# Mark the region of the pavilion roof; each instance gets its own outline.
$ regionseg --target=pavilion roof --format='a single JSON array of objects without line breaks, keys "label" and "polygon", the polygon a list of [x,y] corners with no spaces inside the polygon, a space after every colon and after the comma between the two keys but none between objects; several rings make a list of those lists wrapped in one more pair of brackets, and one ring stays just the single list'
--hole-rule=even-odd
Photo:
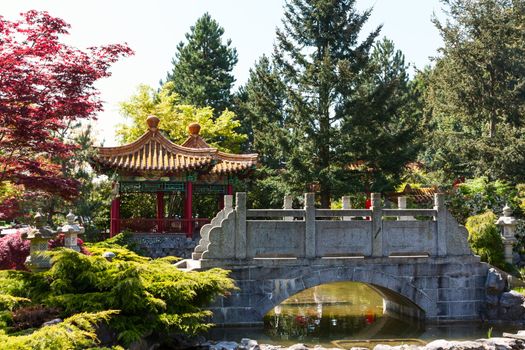
[{"label": "pavilion roof", "polygon": [[258,154],[233,154],[222,152],[208,145],[199,134],[200,124],[194,123],[189,125],[190,137],[181,145],[177,145],[164,136],[158,129],[159,118],[151,116],[147,118],[148,130],[138,140],[122,146],[112,147],[97,147],[98,153],[95,157],[94,161],[103,167],[107,168],[135,173],[144,173],[150,171],[158,171],[168,174],[179,173],[185,171],[202,171],[220,175],[237,173],[254,167],[257,163]]}]

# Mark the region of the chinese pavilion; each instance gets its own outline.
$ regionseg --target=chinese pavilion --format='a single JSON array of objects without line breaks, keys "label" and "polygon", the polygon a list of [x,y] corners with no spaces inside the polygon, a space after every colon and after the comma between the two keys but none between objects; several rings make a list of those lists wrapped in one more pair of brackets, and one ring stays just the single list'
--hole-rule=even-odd
[{"label": "chinese pavilion", "polygon": [[[117,180],[114,185],[114,198],[111,205],[110,234],[112,236],[124,230],[139,232],[185,233],[189,238],[203,224],[210,220],[193,217],[193,195],[216,194],[221,202],[224,194],[233,194],[233,183],[249,175],[257,164],[258,154],[245,154],[241,155],[222,152],[208,145],[199,134],[201,128],[198,123],[189,124],[189,137],[180,145],[173,143],[158,129],[159,118],[150,115],[146,120],[149,130],[132,143],[116,147],[99,147],[93,162],[101,172],[117,174]],[[120,195],[124,193],[156,193],[156,218],[120,218]],[[165,218],[164,194],[181,193],[184,199],[182,218]]]}]

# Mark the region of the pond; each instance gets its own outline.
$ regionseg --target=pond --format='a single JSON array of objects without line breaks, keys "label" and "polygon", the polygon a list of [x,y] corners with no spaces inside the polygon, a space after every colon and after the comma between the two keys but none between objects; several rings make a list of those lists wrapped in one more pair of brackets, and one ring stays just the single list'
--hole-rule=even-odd
[{"label": "pond", "polygon": [[501,335],[502,332],[516,332],[517,328],[503,325],[495,326],[473,322],[467,323],[439,324],[426,324],[418,320],[405,317],[395,317],[383,314],[383,299],[375,290],[366,284],[354,282],[339,282],[314,287],[290,297],[267,314],[264,319],[264,328],[214,328],[208,335],[208,339],[239,341],[243,338],[255,339],[260,343],[288,346],[296,343],[317,344],[325,346],[349,348],[353,346],[365,346],[361,343],[357,344],[355,340],[381,339],[394,340],[400,339],[406,343],[408,339],[427,342],[437,339],[464,340],[487,337],[490,328],[493,336]]}]

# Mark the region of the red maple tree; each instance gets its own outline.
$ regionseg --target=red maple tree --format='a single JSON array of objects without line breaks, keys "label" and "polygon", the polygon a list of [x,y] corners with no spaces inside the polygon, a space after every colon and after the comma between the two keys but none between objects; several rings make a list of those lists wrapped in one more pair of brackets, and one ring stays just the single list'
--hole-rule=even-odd
[{"label": "red maple tree", "polygon": [[97,92],[93,85],[96,80],[110,75],[109,67],[121,57],[133,54],[132,50],[125,45],[117,44],[90,48],[82,50],[66,45],[60,41],[61,36],[68,34],[69,25],[61,19],[53,17],[46,12],[31,11],[21,14],[21,19],[11,22],[0,15],[0,180],[22,185],[29,191],[35,190],[58,194],[65,198],[73,198],[76,194],[78,186],[77,181],[63,176],[57,159],[65,159],[70,156],[75,146],[67,142],[65,135],[68,128],[73,122],[92,118],[103,107]]}]

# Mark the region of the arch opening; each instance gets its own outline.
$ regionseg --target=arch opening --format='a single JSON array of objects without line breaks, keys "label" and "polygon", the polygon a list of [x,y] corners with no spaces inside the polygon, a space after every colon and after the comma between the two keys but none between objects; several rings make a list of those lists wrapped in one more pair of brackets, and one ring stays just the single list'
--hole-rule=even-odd
[{"label": "arch opening", "polygon": [[272,336],[286,337],[291,339],[326,338],[331,340],[349,337],[357,339],[384,338],[407,338],[416,337],[423,333],[424,327],[422,321],[424,317],[424,311],[405,297],[384,287],[360,282],[334,282],[315,286],[304,290],[289,297],[271,309],[264,317],[265,330]]}]

